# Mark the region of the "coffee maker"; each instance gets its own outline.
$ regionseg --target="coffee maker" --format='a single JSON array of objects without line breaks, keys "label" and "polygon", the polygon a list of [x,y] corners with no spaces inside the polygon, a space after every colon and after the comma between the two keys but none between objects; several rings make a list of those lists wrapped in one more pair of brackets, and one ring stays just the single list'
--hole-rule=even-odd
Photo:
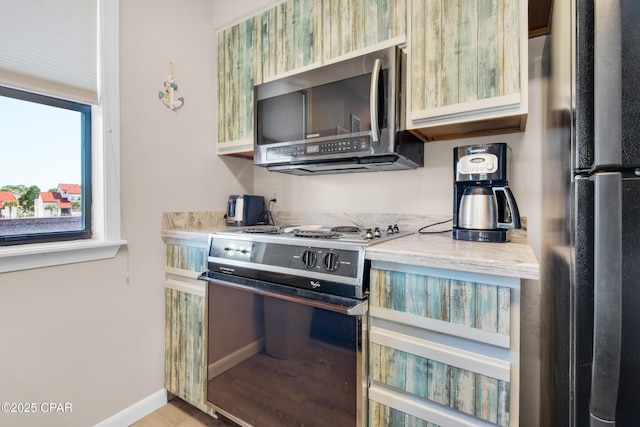
[{"label": "coffee maker", "polygon": [[507,175],[507,164],[510,157],[510,149],[505,142],[488,144],[455,147],[453,159],[454,166],[453,223],[453,239],[483,242],[507,242],[507,229],[517,229],[521,227],[518,207],[511,191],[508,186]]}]

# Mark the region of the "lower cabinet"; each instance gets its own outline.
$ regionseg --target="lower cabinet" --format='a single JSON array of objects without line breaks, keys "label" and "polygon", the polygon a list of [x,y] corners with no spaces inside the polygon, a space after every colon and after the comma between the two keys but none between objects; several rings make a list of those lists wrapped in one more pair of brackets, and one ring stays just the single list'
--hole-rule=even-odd
[{"label": "lower cabinet", "polygon": [[165,333],[165,388],[171,393],[199,408],[204,410],[204,382],[205,374],[204,370],[205,362],[203,321],[204,315],[204,296],[165,287],[165,301],[166,307],[165,318],[167,327]]},{"label": "lower cabinet", "polygon": [[166,255],[165,278],[165,387],[168,392],[186,401],[202,411],[212,414],[214,412],[205,405],[206,366],[205,331],[204,323],[205,317],[205,283],[197,279],[200,272],[206,270],[206,243],[168,239],[165,243]]},{"label": "lower cabinet", "polygon": [[370,355],[369,426],[517,426],[519,419],[519,279],[374,261],[371,268],[370,315]]}]

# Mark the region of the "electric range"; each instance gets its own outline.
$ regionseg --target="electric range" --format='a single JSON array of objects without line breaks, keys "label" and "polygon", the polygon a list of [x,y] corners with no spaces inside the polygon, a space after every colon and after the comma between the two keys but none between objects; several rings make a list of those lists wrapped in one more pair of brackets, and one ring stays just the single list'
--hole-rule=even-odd
[{"label": "electric range", "polygon": [[365,250],[368,246],[408,235],[413,233],[399,230],[397,226],[363,228],[351,226],[325,227],[308,225],[283,227],[269,226],[224,230],[210,234],[208,246],[208,270],[205,274],[221,274],[257,280],[291,288],[290,292],[313,291],[312,298],[322,299],[330,295],[341,297],[363,299],[368,292],[368,277],[369,263],[365,258]]}]

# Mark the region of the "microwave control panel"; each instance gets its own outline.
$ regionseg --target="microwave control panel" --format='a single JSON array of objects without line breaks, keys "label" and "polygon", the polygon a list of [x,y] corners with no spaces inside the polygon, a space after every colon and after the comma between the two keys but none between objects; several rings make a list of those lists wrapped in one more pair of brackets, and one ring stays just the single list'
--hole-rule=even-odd
[{"label": "microwave control panel", "polygon": [[292,159],[303,157],[330,155],[348,153],[367,152],[370,148],[370,136],[366,135],[335,140],[310,143],[312,142],[276,147],[270,147],[266,149],[267,160],[271,161],[283,159]]}]

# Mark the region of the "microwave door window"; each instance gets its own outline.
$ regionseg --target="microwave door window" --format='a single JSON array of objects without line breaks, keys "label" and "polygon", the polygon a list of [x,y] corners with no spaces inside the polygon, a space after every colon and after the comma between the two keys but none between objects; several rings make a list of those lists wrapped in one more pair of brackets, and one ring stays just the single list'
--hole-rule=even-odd
[{"label": "microwave door window", "polygon": [[[329,138],[347,134],[369,134],[371,130],[370,105],[371,74],[364,74],[358,76],[302,90],[264,99],[258,102],[258,144],[263,145],[288,142],[300,142],[321,138]],[[386,127],[386,107],[387,101],[385,88],[386,70],[382,71],[379,83],[378,96],[378,122],[381,128]]]},{"label": "microwave door window", "polygon": [[369,112],[370,73],[340,81],[315,87],[308,91],[306,110],[307,130],[305,137],[308,139],[322,137],[327,137],[364,132],[369,132],[371,128]]},{"label": "microwave door window", "polygon": [[262,137],[258,139],[258,144],[269,144],[281,142],[296,141],[302,141],[306,132],[305,125],[305,106],[307,96],[305,92],[298,91],[263,100],[258,103],[259,131]]}]

